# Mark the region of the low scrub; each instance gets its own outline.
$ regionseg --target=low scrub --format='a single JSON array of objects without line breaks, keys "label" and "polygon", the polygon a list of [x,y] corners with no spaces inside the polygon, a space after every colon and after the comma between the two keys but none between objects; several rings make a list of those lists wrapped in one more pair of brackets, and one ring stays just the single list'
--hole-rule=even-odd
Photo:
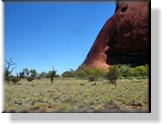
[{"label": "low scrub", "polygon": [[82,79],[88,79],[90,81],[95,81],[99,79],[100,78],[104,78],[106,74],[106,71],[99,69],[81,69],[83,70],[79,70],[75,72],[75,77]]},{"label": "low scrub", "polygon": [[32,77],[28,77],[26,78],[28,82],[29,80],[29,82],[34,80],[34,78]]},{"label": "low scrub", "polygon": [[20,81],[20,78],[18,77],[11,76],[10,79],[11,83],[12,81],[14,85],[15,84]]},{"label": "low scrub", "polygon": [[5,100],[4,111],[7,112],[117,112],[121,111],[128,112],[143,112],[141,111],[148,112],[148,79],[135,80],[131,81],[126,79],[122,80],[117,80],[117,87],[111,84],[109,84],[107,80],[99,80],[95,82],[88,82],[87,80],[71,78],[65,79],[57,79],[51,86],[49,77],[48,79],[34,80],[29,86],[29,83],[23,79],[20,83],[20,85],[15,85],[11,83],[5,83]]}]

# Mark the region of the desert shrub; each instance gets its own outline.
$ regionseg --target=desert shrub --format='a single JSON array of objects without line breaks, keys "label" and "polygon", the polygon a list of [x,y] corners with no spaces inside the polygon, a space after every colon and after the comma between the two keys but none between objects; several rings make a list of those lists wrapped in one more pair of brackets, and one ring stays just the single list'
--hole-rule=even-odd
[{"label": "desert shrub", "polygon": [[14,83],[12,84],[15,84],[20,81],[20,78],[18,77],[10,76],[10,81]]},{"label": "desert shrub", "polygon": [[117,86],[116,81],[118,78],[120,74],[119,67],[117,65],[113,65],[109,67],[109,70],[107,74],[107,78],[113,85],[114,83],[116,87],[116,84]]},{"label": "desert shrub", "polygon": [[41,72],[39,75],[40,78],[47,78],[48,76],[46,72]]},{"label": "desert shrub", "polygon": [[29,81],[33,81],[34,79],[34,78],[30,76],[26,78],[28,82]]},{"label": "desert shrub", "polygon": [[88,81],[96,81],[98,79],[94,76],[92,76],[88,78]]},{"label": "desert shrub", "polygon": [[86,71],[87,79],[90,81],[96,81],[99,76],[99,74],[97,70],[95,69],[87,69]]},{"label": "desert shrub", "polygon": [[126,79],[131,75],[130,66],[126,64],[121,65],[119,67],[121,77],[122,76]]},{"label": "desert shrub", "polygon": [[65,71],[62,75],[62,77],[67,78],[74,77],[74,72],[72,71]]},{"label": "desert shrub", "polygon": [[125,79],[129,79],[133,78],[133,77],[141,79],[139,78],[146,78],[148,75],[148,65],[144,65],[133,67],[129,66],[131,65],[124,64],[122,65],[118,65],[120,73],[119,79],[120,78],[124,77]]},{"label": "desert shrub", "polygon": [[86,74],[85,70],[79,70],[75,72],[74,75],[76,78],[85,79],[86,78]]},{"label": "desert shrub", "polygon": [[135,77],[135,72],[134,68],[131,67],[129,70],[130,74],[130,77]]},{"label": "desert shrub", "polygon": [[90,69],[84,69],[76,71],[74,75],[75,77],[83,79],[88,79],[90,81],[94,81],[105,76],[106,72],[104,70],[98,69],[88,68]]},{"label": "desert shrub", "polygon": [[56,73],[55,78],[60,78],[60,76],[61,75],[57,74]]},{"label": "desert shrub", "polygon": [[143,65],[145,66],[138,66],[134,68],[133,75],[136,77],[143,78],[147,77],[148,73],[148,65]]}]

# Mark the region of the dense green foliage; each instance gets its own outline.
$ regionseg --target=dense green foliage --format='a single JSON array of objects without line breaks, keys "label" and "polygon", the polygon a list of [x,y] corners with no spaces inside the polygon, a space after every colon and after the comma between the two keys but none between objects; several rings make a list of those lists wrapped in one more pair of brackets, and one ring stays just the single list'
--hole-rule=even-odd
[{"label": "dense green foliage", "polygon": [[139,77],[146,78],[147,75],[148,77],[148,65],[144,65],[146,66],[138,66],[134,68],[134,73],[133,73],[135,77]]},{"label": "dense green foliage", "polygon": [[[75,71],[73,74],[74,77],[82,79],[87,79],[91,81],[93,81],[103,78],[103,79],[106,78],[110,80],[111,82],[115,83],[115,81],[114,80],[119,78],[120,79],[124,79],[139,78],[137,79],[143,78],[147,78],[148,76],[148,65],[139,66],[135,67],[132,67],[128,64],[120,64],[118,65],[111,65],[108,71],[97,69],[83,69]],[[69,75],[68,77],[70,77]]]},{"label": "dense green foliage", "polygon": [[126,79],[132,75],[131,72],[130,68],[131,70],[130,65],[126,64],[128,65],[124,64],[122,65],[120,65],[118,66],[120,71],[120,76],[124,77]]},{"label": "dense green foliage", "polygon": [[77,78],[84,79],[88,79],[90,81],[94,81],[99,79],[100,78],[104,78],[106,74],[106,71],[105,71],[101,69],[81,69],[83,70],[79,70],[75,72],[75,77]]}]

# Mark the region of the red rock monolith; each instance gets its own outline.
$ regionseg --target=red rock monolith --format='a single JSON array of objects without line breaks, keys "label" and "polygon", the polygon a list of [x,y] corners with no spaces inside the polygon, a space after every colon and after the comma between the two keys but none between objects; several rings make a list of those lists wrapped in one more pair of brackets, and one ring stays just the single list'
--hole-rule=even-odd
[{"label": "red rock monolith", "polygon": [[148,62],[148,43],[149,45],[148,36],[148,30],[149,24],[148,20],[149,16],[149,1],[145,0],[143,1],[138,1],[137,3],[127,2],[118,2],[116,8],[114,15],[110,18],[107,21],[102,28],[97,37],[86,58],[83,63],[79,68],[98,68],[107,69],[110,65],[115,64],[127,64],[127,63],[135,66],[140,65],[147,64]]}]

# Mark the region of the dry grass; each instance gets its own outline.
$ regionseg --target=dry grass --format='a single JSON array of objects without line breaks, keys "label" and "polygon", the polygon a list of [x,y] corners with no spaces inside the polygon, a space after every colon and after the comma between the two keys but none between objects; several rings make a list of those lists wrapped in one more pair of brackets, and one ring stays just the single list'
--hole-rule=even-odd
[{"label": "dry grass", "polygon": [[89,82],[86,80],[81,80],[72,78],[70,79],[54,79],[54,83],[50,83],[49,79],[33,80],[31,83],[25,80],[21,80],[18,84],[5,83],[5,99],[4,112],[147,112],[148,106],[148,79],[138,80],[118,80],[117,87],[111,84],[106,80],[101,80],[94,82]]}]

